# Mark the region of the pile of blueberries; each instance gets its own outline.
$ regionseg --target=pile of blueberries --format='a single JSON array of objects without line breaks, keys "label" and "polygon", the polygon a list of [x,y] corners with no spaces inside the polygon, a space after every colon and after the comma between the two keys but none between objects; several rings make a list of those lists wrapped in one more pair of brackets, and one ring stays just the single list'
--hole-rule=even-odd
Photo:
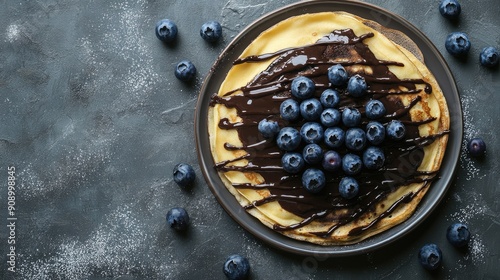
[{"label": "pile of blueberries", "polygon": [[[315,83],[309,78],[305,76],[298,76],[292,80],[290,88],[292,97],[283,101],[280,107],[281,118],[292,124],[303,123],[300,128],[289,126],[281,128],[276,120],[264,119],[259,122],[258,129],[262,136],[269,139],[276,137],[277,146],[285,152],[281,159],[283,170],[291,174],[298,174],[302,172],[302,186],[311,193],[318,193],[323,189],[326,183],[325,172],[333,172],[342,170],[346,176],[342,178],[338,186],[340,195],[348,200],[357,196],[359,189],[359,184],[353,176],[360,173],[362,169],[377,170],[385,164],[385,156],[383,151],[378,145],[382,144],[386,138],[394,140],[400,140],[405,136],[406,128],[400,120],[391,120],[385,127],[379,120],[386,115],[386,109],[381,101],[374,99],[369,100],[364,108],[366,117],[370,120],[367,125],[362,125],[362,115],[358,109],[354,107],[339,109],[340,95],[337,90],[330,88],[323,91],[318,99],[314,95],[316,88]],[[328,80],[335,87],[347,87],[347,94],[354,98],[359,98],[364,96],[368,89],[368,85],[363,77],[357,74],[350,77],[342,65],[338,64],[328,68]],[[342,156],[337,150],[344,147],[349,151]]]}]

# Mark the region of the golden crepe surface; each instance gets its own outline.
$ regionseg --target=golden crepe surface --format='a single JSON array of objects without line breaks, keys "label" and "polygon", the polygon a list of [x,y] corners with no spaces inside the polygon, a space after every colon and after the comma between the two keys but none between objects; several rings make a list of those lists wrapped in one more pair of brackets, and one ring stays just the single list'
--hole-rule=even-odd
[{"label": "golden crepe surface", "polygon": [[[437,176],[446,147],[449,125],[449,113],[443,93],[432,74],[425,66],[417,47],[403,34],[345,12],[326,12],[301,15],[284,20],[260,34],[243,52],[228,73],[218,92],[212,96],[208,120],[211,149],[221,180],[246,211],[274,230],[295,239],[323,245],[338,245],[355,243],[400,224],[411,216]],[[342,171],[326,172],[326,187],[318,194],[309,193],[302,186],[300,174],[289,174],[281,167],[281,157],[285,152],[279,149],[274,139],[266,139],[258,132],[257,125],[261,119],[276,120],[281,128],[289,126],[299,128],[305,121],[287,122],[280,117],[279,106],[285,99],[292,98],[289,86],[296,76],[308,76],[316,85],[315,97],[319,98],[321,92],[330,87],[341,93],[340,111],[350,107],[358,108],[362,114],[362,129],[368,121],[364,113],[364,105],[371,99],[378,99],[386,106],[387,114],[378,121],[385,125],[393,119],[401,120],[406,126],[406,137],[400,141],[386,140],[379,146],[384,152],[386,160],[383,167],[378,170],[363,169],[361,173],[353,176],[360,184],[359,195],[353,199],[341,198],[338,189],[339,181],[346,176]],[[360,74],[367,81],[368,91],[362,98],[351,97],[344,87],[333,87],[327,77],[327,69],[336,64],[342,64],[350,75]],[[335,150],[342,155],[353,152],[343,147]],[[331,149],[322,145],[325,151]]]}]

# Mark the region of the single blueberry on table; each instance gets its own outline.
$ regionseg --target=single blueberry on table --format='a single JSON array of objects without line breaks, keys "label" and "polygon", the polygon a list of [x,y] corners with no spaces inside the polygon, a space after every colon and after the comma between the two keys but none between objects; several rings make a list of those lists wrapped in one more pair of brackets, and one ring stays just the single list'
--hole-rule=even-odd
[{"label": "single blueberry on table", "polygon": [[344,67],[340,64],[337,64],[329,68],[327,73],[328,79],[333,86],[342,86],[346,84],[348,80],[349,79],[348,74]]},{"label": "single blueberry on table", "polygon": [[470,140],[469,141],[467,145],[468,151],[470,156],[475,157],[479,157],[484,155],[486,151],[486,145],[483,139],[481,138],[474,138]]},{"label": "single blueberry on table", "polygon": [[350,127],[354,127],[358,126],[361,122],[361,114],[358,109],[354,108],[345,108],[342,113],[342,122],[345,126]]},{"label": "single blueberry on table", "polygon": [[177,64],[175,70],[175,77],[182,81],[187,82],[191,81],[195,76],[197,71],[196,68],[192,62],[188,60],[183,60]]},{"label": "single blueberry on table", "polygon": [[350,95],[354,97],[361,97],[367,92],[368,86],[366,82],[365,78],[358,74],[354,75],[354,76],[350,77],[348,83],[347,90],[349,94]]},{"label": "single blueberry on table", "polygon": [[283,169],[287,172],[293,174],[299,173],[303,169],[305,165],[305,161],[300,153],[293,152],[289,152],[284,154],[281,160]]},{"label": "single blueberry on table", "polygon": [[447,37],[445,43],[445,47],[448,52],[452,55],[456,57],[461,57],[467,55],[471,47],[471,43],[466,33],[460,32],[451,32]]},{"label": "single blueberry on table", "polygon": [[296,100],[292,99],[287,99],[281,103],[280,108],[280,114],[282,119],[289,121],[295,121],[299,119],[300,117],[300,106],[298,102]]},{"label": "single blueberry on table", "polygon": [[262,134],[264,138],[268,139],[272,139],[273,138],[279,133],[280,129],[278,122],[276,121],[266,119],[262,119],[258,124],[258,131]]},{"label": "single blueberry on table", "polygon": [[325,130],[324,135],[324,142],[328,147],[333,148],[339,148],[344,145],[345,139],[345,131],[338,127],[330,127]]},{"label": "single blueberry on table", "polygon": [[361,159],[359,156],[354,154],[348,153],[342,158],[342,168],[344,172],[348,175],[355,175],[362,171],[363,164]]},{"label": "single blueberry on table", "polygon": [[324,110],[323,111],[320,116],[320,120],[323,126],[328,127],[330,127],[335,126],[339,124],[342,118],[341,113],[336,109],[332,108],[328,108]]},{"label": "single blueberry on table", "polygon": [[325,152],[322,162],[322,167],[327,171],[335,171],[339,169],[341,167],[342,163],[342,158],[338,152],[332,150],[328,150],[330,151]]},{"label": "single blueberry on table", "polygon": [[158,39],[166,43],[169,43],[174,41],[177,35],[178,31],[176,24],[172,21],[168,19],[163,19],[159,21],[156,23],[155,33]]},{"label": "single blueberry on table", "polygon": [[471,235],[467,225],[466,225],[462,223],[454,223],[447,228],[447,232],[446,235],[448,241],[454,246],[458,248],[465,247],[469,243]]},{"label": "single blueberry on table", "polygon": [[362,151],[366,144],[366,134],[363,129],[357,128],[351,128],[346,131],[345,140],[345,144],[347,148],[353,151]]},{"label": "single blueberry on table", "polygon": [[180,207],[174,207],[167,212],[166,216],[166,220],[169,226],[174,229],[179,231],[183,231],[187,229],[189,224],[190,219],[188,214],[187,212],[184,208]]},{"label": "single blueberry on table", "polygon": [[427,244],[422,247],[419,251],[418,257],[420,262],[423,267],[429,270],[435,270],[439,268],[442,262],[442,253],[439,247],[435,244],[430,243],[432,244]]},{"label": "single blueberry on table", "polygon": [[298,148],[301,142],[301,137],[299,132],[297,129],[290,127],[283,127],[279,132],[276,138],[276,141],[278,146],[281,150],[288,151],[293,151]]},{"label": "single blueberry on table", "polygon": [[359,186],[358,181],[351,177],[343,177],[340,182],[339,185],[339,192],[342,197],[346,199],[350,199],[354,198],[358,195],[359,191]]},{"label": "single blueberry on table", "polygon": [[176,165],[175,165],[173,169],[173,177],[175,182],[180,186],[184,188],[191,186],[195,180],[196,175],[194,170],[192,166],[188,164],[184,163],[180,163]]},{"label": "single blueberry on table", "polygon": [[385,157],[384,152],[380,148],[372,146],[373,147],[368,147],[363,153],[363,163],[366,168],[373,170],[377,170],[381,168],[384,165],[385,161]]},{"label": "single blueberry on table", "polygon": [[378,145],[382,143],[385,139],[386,131],[383,125],[382,124],[378,122],[372,121],[367,124],[366,129],[366,137],[369,143],[373,145]]},{"label": "single blueberry on table", "polygon": [[326,179],[324,173],[319,169],[314,168],[310,168],[306,170],[305,170],[303,174],[302,175],[302,185],[304,189],[311,193],[319,193],[324,187],[326,183]]},{"label": "single blueberry on table", "polygon": [[305,120],[310,121],[314,121],[319,119],[321,114],[323,110],[322,106],[319,100],[315,98],[312,98],[305,100],[300,103],[300,111],[301,115]]},{"label": "single blueberry on table", "polygon": [[406,133],[406,129],[404,124],[401,121],[397,120],[391,120],[393,121],[389,122],[386,128],[386,135],[390,138],[394,140],[399,140],[403,139]]},{"label": "single blueberry on table", "polygon": [[250,271],[250,264],[248,259],[238,254],[235,254],[228,257],[223,266],[223,272],[228,280],[244,280],[248,278]]},{"label": "single blueberry on table", "polygon": [[450,19],[457,19],[459,16],[461,12],[461,6],[457,0],[442,0],[439,5],[439,11],[443,17]]},{"label": "single blueberry on table", "polygon": [[201,26],[200,32],[200,36],[205,40],[211,43],[218,41],[222,36],[222,28],[219,22],[215,21],[209,21],[205,23]]},{"label": "single blueberry on table", "polygon": [[304,76],[299,76],[292,80],[291,87],[291,94],[295,97],[302,100],[312,97],[315,91],[315,82],[310,79]]},{"label": "single blueberry on table", "polygon": [[314,143],[319,143],[323,140],[324,136],[324,130],[322,126],[318,123],[314,122],[308,122],[304,124],[303,124],[300,130],[300,134],[304,142],[309,144]]},{"label": "single blueberry on table", "polygon": [[321,162],[323,158],[323,151],[321,147],[317,144],[309,144],[304,147],[304,148],[302,152],[302,156],[303,156],[305,162],[312,165],[317,164]]},{"label": "single blueberry on table", "polygon": [[499,65],[500,58],[500,54],[498,50],[496,48],[492,47],[486,47],[481,51],[479,60],[480,60],[481,65],[491,68],[495,67]]},{"label": "single blueberry on table", "polygon": [[320,97],[320,101],[323,107],[326,108],[337,108],[340,102],[340,94],[335,90],[331,89],[327,89],[322,92],[322,93]]},{"label": "single blueberry on table", "polygon": [[377,119],[383,117],[386,113],[386,109],[384,105],[381,101],[375,99],[371,99],[365,106],[365,113],[367,117],[368,118],[374,120],[372,119]]}]

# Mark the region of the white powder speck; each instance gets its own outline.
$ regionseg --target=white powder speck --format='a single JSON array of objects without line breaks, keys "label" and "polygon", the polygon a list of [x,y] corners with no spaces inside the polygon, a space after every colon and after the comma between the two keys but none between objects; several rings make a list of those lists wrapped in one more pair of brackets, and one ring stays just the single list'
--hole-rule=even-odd
[{"label": "white powder speck", "polygon": [[15,24],[12,24],[8,26],[6,30],[6,34],[7,40],[11,43],[18,39],[20,35],[20,28],[19,26]]}]

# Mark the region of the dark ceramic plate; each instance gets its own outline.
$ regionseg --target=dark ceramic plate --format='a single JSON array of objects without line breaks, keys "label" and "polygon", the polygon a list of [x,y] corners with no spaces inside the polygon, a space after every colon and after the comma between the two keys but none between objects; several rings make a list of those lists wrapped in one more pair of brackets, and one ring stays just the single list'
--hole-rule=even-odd
[{"label": "dark ceramic plate", "polygon": [[[453,178],[461,147],[463,129],[461,105],[454,79],[445,61],[433,44],[424,34],[404,19],[399,16],[375,6],[360,2],[342,1],[306,1],[290,5],[270,13],[257,20],[242,31],[227,47],[222,53],[209,72],[202,87],[197,105],[195,119],[195,133],[200,167],[211,190],[219,202],[231,217],[252,234],[271,245],[286,251],[304,255],[323,256],[345,256],[368,252],[388,244],[402,237],[414,229],[429,216],[443,198]],[[212,94],[217,92],[220,85],[231,67],[233,62],[252,41],[256,37],[263,31],[286,18],[306,13],[324,12],[325,11],[345,11],[367,19],[373,20],[386,27],[401,31],[410,37],[419,47],[423,54],[427,66],[434,74],[446,97],[450,112],[451,122],[451,131],[447,148],[440,173],[440,179],[433,184],[415,212],[407,221],[384,232],[357,244],[338,246],[321,246],[295,240],[284,236],[264,226],[261,222],[245,212],[233,196],[226,189],[214,168],[214,163],[210,150],[207,125],[207,120],[210,98]]]}]

